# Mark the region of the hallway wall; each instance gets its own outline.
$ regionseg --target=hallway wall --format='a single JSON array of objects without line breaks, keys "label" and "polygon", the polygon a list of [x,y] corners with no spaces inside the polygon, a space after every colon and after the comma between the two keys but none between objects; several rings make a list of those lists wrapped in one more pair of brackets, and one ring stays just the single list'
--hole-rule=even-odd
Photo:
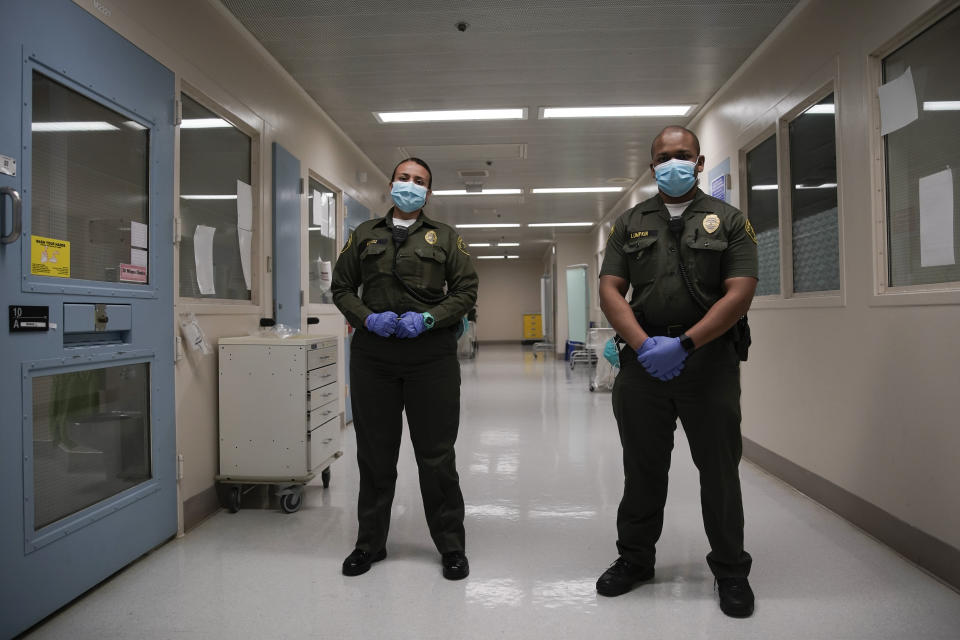
[{"label": "hallway wall", "polygon": [[539,261],[523,260],[474,260],[480,281],[478,293],[478,319],[477,328],[479,341],[521,341],[523,337],[522,315],[528,313],[540,313],[540,278],[543,273],[542,265]]},{"label": "hallway wall", "polygon": [[[130,0],[99,3],[99,11],[90,0],[75,0],[76,3],[176,73],[178,87],[203,95],[246,124],[260,139],[254,143],[254,197],[253,302],[241,303],[183,299],[177,302],[176,313],[194,311],[212,346],[221,337],[243,335],[256,331],[260,316],[272,317],[272,274],[265,269],[272,252],[271,225],[271,148],[274,140],[300,159],[304,181],[310,171],[346,192],[377,213],[385,208],[387,178],[359,149],[219,2],[212,0]],[[190,350],[176,365],[177,447],[184,460],[180,491],[187,527],[217,508],[213,477],[218,473],[218,379],[216,355],[205,356]],[[321,324],[311,326],[311,333],[344,335],[343,318],[332,304],[312,310],[310,315],[320,315]],[[309,291],[308,273],[301,273],[301,289]],[[301,215],[306,228],[307,200],[303,198]],[[308,239],[304,232],[301,252],[306,252]]]},{"label": "hallway wall", "polygon": [[[841,288],[839,297],[756,299],[750,314],[754,343],[743,369],[743,435],[749,440],[747,450],[785,468],[773,471],[810,481],[800,489],[812,493],[822,490],[825,503],[955,585],[960,586],[960,435],[955,398],[957,362],[956,327],[960,325],[960,291],[947,285],[937,292],[880,293],[877,283],[885,263],[883,238],[875,231],[885,215],[884,203],[874,196],[880,179],[872,153],[881,147],[875,127],[871,56],[924,16],[928,10],[955,7],[955,2],[876,0],[813,0],[801,4],[709,102],[689,126],[700,136],[707,172],[729,156],[733,181],[732,203],[739,207],[744,200],[739,179],[739,151],[773,128],[777,120],[833,80],[837,96]],[[655,190],[649,171],[610,213],[611,219]]]}]

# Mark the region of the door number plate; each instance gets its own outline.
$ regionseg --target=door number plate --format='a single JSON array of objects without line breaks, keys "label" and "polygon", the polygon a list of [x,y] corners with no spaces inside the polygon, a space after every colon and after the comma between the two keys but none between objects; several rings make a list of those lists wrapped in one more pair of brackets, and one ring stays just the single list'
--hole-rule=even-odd
[{"label": "door number plate", "polygon": [[9,329],[11,333],[21,332],[44,331],[49,331],[49,306],[31,306],[9,305]]}]

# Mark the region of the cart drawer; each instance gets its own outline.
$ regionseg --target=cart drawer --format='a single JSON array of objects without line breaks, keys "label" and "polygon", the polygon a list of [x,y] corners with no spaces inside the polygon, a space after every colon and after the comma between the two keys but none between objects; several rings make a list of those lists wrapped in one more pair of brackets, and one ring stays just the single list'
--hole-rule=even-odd
[{"label": "cart drawer", "polygon": [[339,416],[339,404],[334,401],[309,412],[308,419],[308,430],[313,430],[317,428],[325,422],[335,416]]},{"label": "cart drawer", "polygon": [[337,355],[337,346],[308,351],[307,362],[307,369],[310,370],[327,365],[335,364]]},{"label": "cart drawer", "polygon": [[308,434],[308,467],[312,470],[340,450],[340,421],[338,415],[322,424]]},{"label": "cart drawer", "polygon": [[308,392],[308,409],[312,411],[336,400],[338,395],[338,385],[334,384],[330,384]]},{"label": "cart drawer", "polygon": [[325,385],[330,384],[337,381],[337,368],[334,363],[307,372],[308,384],[307,389],[311,391]]}]

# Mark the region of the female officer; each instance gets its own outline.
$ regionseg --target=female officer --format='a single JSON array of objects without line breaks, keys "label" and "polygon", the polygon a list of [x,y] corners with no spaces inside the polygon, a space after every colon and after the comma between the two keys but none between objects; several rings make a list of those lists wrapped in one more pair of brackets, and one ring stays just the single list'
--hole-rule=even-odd
[{"label": "female officer", "polygon": [[463,316],[476,302],[478,278],[462,240],[450,226],[427,218],[422,211],[430,195],[432,175],[427,163],[417,158],[406,158],[394,169],[390,191],[394,205],[383,218],[363,222],[349,237],[335,265],[331,288],[335,304],[357,330],[351,345],[350,378],[360,480],[358,507],[359,530],[355,550],[343,561],[342,574],[352,577],[367,572],[372,563],[384,559],[402,430],[402,411],[406,410],[429,531],[442,557],[443,576],[452,580],[465,578],[470,570],[465,554],[464,505],[455,464],[454,446],[458,432],[460,377],[455,331]]}]

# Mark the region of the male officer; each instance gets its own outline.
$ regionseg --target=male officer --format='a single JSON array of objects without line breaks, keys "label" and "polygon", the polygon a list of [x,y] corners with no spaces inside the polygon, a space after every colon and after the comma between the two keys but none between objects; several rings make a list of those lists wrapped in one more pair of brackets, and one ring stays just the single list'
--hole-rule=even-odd
[{"label": "male officer", "polygon": [[[419,472],[420,487],[430,534],[442,557],[442,574],[450,580],[464,579],[470,571],[465,552],[464,503],[455,464],[454,446],[459,426],[460,374],[455,330],[477,299],[478,278],[462,240],[450,226],[429,219],[421,211],[428,200],[432,179],[429,167],[421,159],[409,158],[396,165],[391,184],[392,207],[385,217],[362,223],[349,237],[335,266],[331,287],[335,304],[357,330],[351,344],[351,394],[360,478],[358,509],[359,532],[354,551],[344,561],[341,572],[349,577],[368,572],[372,563],[387,557],[385,548],[397,475],[396,469],[402,433],[402,413],[405,409]],[[362,284],[362,298],[356,294]]]},{"label": "male officer", "polygon": [[[604,596],[617,596],[654,577],[655,546],[662,529],[673,434],[679,416],[700,474],[702,515],[711,550],[706,559],[717,580],[721,610],[729,616],[746,617],[753,613],[754,596],[747,579],[752,559],[743,548],[743,514],[738,469],[741,454],[739,358],[730,331],[749,308],[757,283],[756,235],[742,212],[698,190],[697,177],[705,165],[696,136],[685,128],[674,126],[664,129],[652,142],[652,168],[660,193],[621,215],[611,231],[600,275],[599,293],[602,310],[625,344],[620,354],[621,370],[614,384],[612,401],[623,448],[625,486],[617,517],[619,558],[598,578],[597,591]],[[634,292],[628,304],[625,297],[631,284]]]}]

